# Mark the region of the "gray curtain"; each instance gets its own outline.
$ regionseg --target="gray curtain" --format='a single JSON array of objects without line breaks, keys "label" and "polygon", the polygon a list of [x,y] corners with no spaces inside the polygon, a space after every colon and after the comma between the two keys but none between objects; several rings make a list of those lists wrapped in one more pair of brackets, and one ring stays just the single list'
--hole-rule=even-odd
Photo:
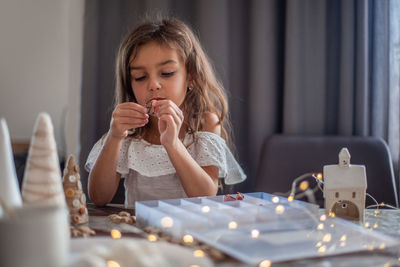
[{"label": "gray curtain", "polygon": [[[275,133],[312,135],[340,135],[379,136],[388,141],[390,136],[389,117],[390,84],[395,82],[388,73],[390,44],[396,48],[396,43],[390,43],[390,18],[394,18],[390,6],[399,4],[386,0],[228,0],[156,0],[140,1],[124,0],[106,1],[86,0],[82,97],[81,146],[80,164],[83,165],[93,144],[108,130],[114,93],[114,59],[119,42],[125,33],[145,15],[157,13],[175,16],[187,22],[199,36],[201,42],[214,62],[216,69],[228,91],[238,159],[250,179],[236,188],[242,192],[253,191],[253,178],[256,173],[261,144],[266,136]],[[395,115],[397,128],[399,124],[398,108]],[[398,142],[398,134],[391,137],[393,142]],[[87,173],[82,172],[84,184]],[[398,148],[392,152],[398,155]]]}]

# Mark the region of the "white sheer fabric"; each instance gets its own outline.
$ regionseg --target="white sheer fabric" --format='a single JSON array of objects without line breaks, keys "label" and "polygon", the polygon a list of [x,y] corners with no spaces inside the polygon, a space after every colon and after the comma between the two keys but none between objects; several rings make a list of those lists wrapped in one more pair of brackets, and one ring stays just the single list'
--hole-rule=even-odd
[{"label": "white sheer fabric", "polygon": [[[119,159],[117,165],[117,172],[121,174],[125,178],[125,205],[129,207],[134,206],[134,202],[140,200],[148,200],[172,198],[181,198],[186,196],[174,167],[170,161],[165,148],[161,145],[153,145],[142,139],[126,138],[121,147]],[[219,178],[225,179],[225,184],[235,184],[241,182],[247,177],[227,146],[224,139],[217,135],[207,132],[199,132],[197,141],[193,142],[192,135],[187,135],[183,141],[193,159],[201,166],[215,166],[219,168]],[[100,139],[94,146],[88,157],[85,167],[89,172],[93,166],[103,147],[103,143]]]}]

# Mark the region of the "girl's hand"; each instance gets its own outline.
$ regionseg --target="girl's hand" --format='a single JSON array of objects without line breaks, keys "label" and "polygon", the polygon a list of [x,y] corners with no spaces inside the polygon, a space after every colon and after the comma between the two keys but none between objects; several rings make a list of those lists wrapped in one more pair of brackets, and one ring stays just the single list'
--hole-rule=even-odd
[{"label": "girl's hand", "polygon": [[114,138],[121,139],[125,138],[128,134],[129,129],[141,127],[148,123],[148,116],[146,108],[136,103],[130,102],[125,102],[116,106],[112,114],[112,117],[110,125],[109,135]]},{"label": "girl's hand", "polygon": [[161,144],[165,146],[174,145],[179,139],[179,134],[184,118],[182,110],[172,101],[167,99],[165,100],[160,100],[154,101],[154,109],[159,120],[158,122],[158,126],[160,134],[160,140]]}]

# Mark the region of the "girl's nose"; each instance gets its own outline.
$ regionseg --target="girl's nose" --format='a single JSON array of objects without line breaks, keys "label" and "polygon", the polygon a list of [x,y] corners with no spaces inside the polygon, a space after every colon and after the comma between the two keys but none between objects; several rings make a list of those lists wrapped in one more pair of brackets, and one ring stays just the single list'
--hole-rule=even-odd
[{"label": "girl's nose", "polygon": [[161,85],[159,81],[156,79],[150,79],[149,84],[149,90],[151,91],[155,91],[161,89]]}]

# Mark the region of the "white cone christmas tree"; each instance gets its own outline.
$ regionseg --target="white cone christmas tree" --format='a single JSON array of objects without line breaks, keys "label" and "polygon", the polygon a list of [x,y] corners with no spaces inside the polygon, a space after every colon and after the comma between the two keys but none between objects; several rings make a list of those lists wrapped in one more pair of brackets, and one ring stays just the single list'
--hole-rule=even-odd
[{"label": "white cone christmas tree", "polygon": [[62,206],[66,206],[63,190],[61,176],[56,144],[53,132],[53,127],[50,116],[46,113],[40,113],[36,121],[33,134],[30,145],[23,182],[22,191],[22,198],[24,203],[47,204]]},{"label": "white cone christmas tree", "polygon": [[73,155],[70,155],[63,173],[63,184],[66,201],[67,205],[69,209],[70,217],[70,222],[74,225],[86,223],[88,222],[88,212],[86,206],[86,197],[82,189],[82,185],[80,180],[79,169],[75,162],[75,159]]},{"label": "white cone christmas tree", "polygon": [[[15,170],[15,166],[13,157],[8,128],[5,119],[1,118],[0,121],[0,198],[7,206],[12,207],[22,206],[21,194],[19,189],[18,182]],[[0,209],[0,216],[1,214],[1,207]]]}]

